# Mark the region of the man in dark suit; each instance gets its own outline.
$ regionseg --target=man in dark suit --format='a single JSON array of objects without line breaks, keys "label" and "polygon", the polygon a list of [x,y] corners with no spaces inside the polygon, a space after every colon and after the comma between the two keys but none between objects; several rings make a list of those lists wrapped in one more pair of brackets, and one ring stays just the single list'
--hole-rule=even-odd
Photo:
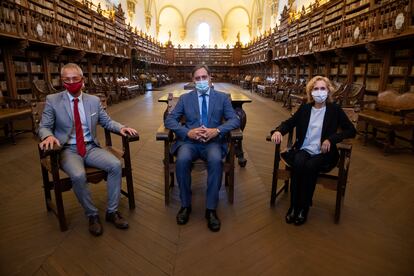
[{"label": "man in dark suit", "polygon": [[[191,211],[191,166],[193,161],[199,158],[207,162],[208,171],[206,205],[206,211],[205,216],[207,220],[210,231],[219,231],[221,224],[216,212],[219,196],[219,191],[221,186],[223,166],[223,157],[225,156],[227,148],[224,138],[227,133],[240,126],[240,121],[231,104],[229,96],[225,93],[216,91],[210,87],[211,83],[211,79],[210,72],[207,66],[201,65],[194,68],[192,74],[193,80],[195,84],[195,90],[181,96],[173,111],[168,115],[165,121],[165,127],[174,131],[178,138],[176,143],[173,145],[172,150],[177,156],[176,161],[176,175],[180,190],[181,207],[177,215],[177,224],[182,225],[188,222]],[[185,124],[180,124],[180,118],[185,115]]]},{"label": "man in dark suit", "polygon": [[89,218],[89,232],[97,237],[104,232],[98,214],[98,210],[93,204],[86,179],[85,165],[95,167],[107,171],[108,203],[106,215],[106,220],[113,223],[118,228],[124,229],[128,228],[128,223],[117,210],[120,196],[122,170],[120,161],[112,154],[100,147],[96,134],[96,127],[98,123],[105,128],[126,135],[137,135],[136,130],[124,126],[110,118],[102,107],[98,97],[82,93],[83,84],[83,74],[81,69],[77,64],[69,63],[61,68],[61,78],[66,91],[46,96],[46,103],[38,133],[41,140],[40,147],[44,149],[52,148],[54,144],[63,146],[60,156],[60,166],[71,178],[73,189],[86,214]]}]

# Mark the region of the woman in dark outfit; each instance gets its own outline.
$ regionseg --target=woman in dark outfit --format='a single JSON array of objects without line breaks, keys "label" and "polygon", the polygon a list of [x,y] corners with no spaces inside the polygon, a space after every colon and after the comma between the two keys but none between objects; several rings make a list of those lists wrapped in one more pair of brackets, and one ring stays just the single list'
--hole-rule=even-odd
[{"label": "woman in dark outfit", "polygon": [[[272,141],[278,144],[282,142],[282,136],[296,128],[296,138],[292,149],[281,154],[285,162],[292,168],[291,187],[291,204],[286,215],[286,222],[290,224],[300,225],[306,222],[309,209],[311,205],[318,174],[329,171],[335,167],[339,159],[339,155],[336,144],[344,139],[355,137],[356,131],[354,127],[340,106],[332,102],[330,95],[334,92],[334,88],[329,79],[321,76],[316,76],[310,80],[306,87],[308,103],[301,105],[297,112],[289,119],[281,123],[276,129],[272,131]],[[341,131],[337,132],[340,127]]]}]

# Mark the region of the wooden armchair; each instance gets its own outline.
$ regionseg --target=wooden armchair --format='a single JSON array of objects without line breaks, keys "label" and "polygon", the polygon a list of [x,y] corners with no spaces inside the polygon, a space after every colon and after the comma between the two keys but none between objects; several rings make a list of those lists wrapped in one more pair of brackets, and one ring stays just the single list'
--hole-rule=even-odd
[{"label": "wooden armchair", "polygon": [[[351,158],[352,149],[352,145],[350,141],[344,141],[336,145],[339,152],[339,160],[336,168],[330,171],[325,171],[320,173],[317,182],[325,188],[336,192],[336,198],[334,219],[335,223],[338,223],[340,219],[341,209],[345,194],[348,179],[348,175]],[[276,197],[283,192],[287,193],[289,191],[289,187],[291,175],[291,170],[287,163],[283,162],[284,166],[280,164],[281,159],[281,144],[275,145],[273,171],[271,195],[270,202],[273,207],[275,204]],[[353,109],[349,108],[344,110],[352,122],[356,122],[355,117],[356,114]],[[293,144],[293,140],[294,132],[288,133],[287,150],[291,148]],[[278,180],[282,180],[284,183],[279,189],[277,188]],[[266,137],[266,141],[271,141],[271,137],[270,135]]]},{"label": "wooden armchair", "polygon": [[33,88],[32,86],[33,95],[37,102],[38,101],[44,101],[47,95],[50,94],[56,93],[58,92],[50,83],[45,81],[46,80],[33,80]]},{"label": "wooden armchair", "polygon": [[[67,231],[67,225],[62,196],[62,192],[69,191],[72,187],[71,180],[60,168],[59,161],[60,147],[56,146],[52,150],[43,151],[38,147],[41,169],[46,207],[47,211],[53,211],[58,218],[61,231]],[[121,193],[128,198],[129,209],[135,209],[135,204],[131,162],[130,153],[130,147],[129,142],[139,141],[139,136],[123,136],[118,133],[112,133],[122,138],[122,150],[117,149],[112,146],[112,141],[111,132],[105,129],[105,149],[112,153],[121,160],[122,166],[122,175],[126,180],[126,190],[121,189]],[[106,172],[92,167],[86,167],[87,181],[91,183],[97,183],[107,178]],[[45,104],[45,102],[36,102],[32,104],[32,112],[35,124],[39,125]],[[52,189],[54,191],[55,203],[53,203],[51,193]],[[100,100],[106,103],[106,98]]]},{"label": "wooden armchair", "polygon": [[[408,92],[401,95],[394,91],[386,91],[379,94],[375,103],[375,108],[371,109],[364,107],[359,116],[359,121],[365,123],[365,130],[363,131],[364,137],[364,144],[367,144],[368,136],[371,132],[376,139],[377,137],[377,131],[385,132],[386,136],[384,142],[384,153],[388,153],[390,149],[394,146],[396,138],[400,139],[409,143],[412,151],[414,152],[414,93]],[[407,138],[403,136],[397,135],[397,131],[411,131],[411,139]],[[370,124],[372,127],[372,132],[368,131]]]},{"label": "wooden armchair", "polygon": [[[170,189],[174,188],[175,170],[175,156],[171,152],[171,146],[175,140],[175,135],[172,131],[164,127],[163,123],[156,132],[156,141],[164,141],[164,157],[163,161],[164,165],[164,182],[165,200],[165,204],[168,205],[169,201]],[[228,201],[232,204],[234,200],[234,175],[235,147],[236,143],[240,143],[243,137],[242,131],[239,129],[235,129],[230,132],[227,138],[228,142],[228,149],[229,149],[224,161],[223,171],[224,175],[225,185],[228,195]],[[174,108],[179,98],[173,96],[173,93],[170,93],[168,99],[168,104],[166,112],[164,114],[164,119]],[[198,160],[193,163],[193,168],[203,169],[206,167],[205,162],[201,160]]]}]

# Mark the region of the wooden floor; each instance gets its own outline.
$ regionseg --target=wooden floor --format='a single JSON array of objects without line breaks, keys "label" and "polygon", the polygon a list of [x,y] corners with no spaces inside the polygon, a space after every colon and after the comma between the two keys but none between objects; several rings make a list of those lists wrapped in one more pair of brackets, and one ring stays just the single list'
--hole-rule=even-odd
[{"label": "wooden floor", "polygon": [[[59,231],[57,219],[45,210],[35,139],[29,133],[18,136],[16,145],[0,144],[0,222],[0,275],[102,275],[275,275],[414,275],[414,172],[414,155],[408,152],[384,157],[380,148],[374,145],[362,146],[360,139],[355,141],[348,188],[340,224],[333,224],[334,193],[318,188],[315,193],[314,204],[310,211],[308,223],[300,227],[285,224],[284,218],[289,202],[288,195],[281,195],[274,209],[269,206],[273,145],[264,141],[268,131],[289,114],[280,104],[245,91],[254,101],[244,105],[249,120],[244,135],[244,149],[248,162],[246,168],[236,167],[235,203],[231,205],[227,204],[225,190],[221,190],[218,214],[222,221],[222,230],[215,234],[208,230],[204,216],[205,172],[193,172],[193,212],[187,226],[177,226],[175,216],[179,207],[178,188],[174,190],[170,206],[164,206],[162,166],[163,143],[155,141],[155,133],[161,122],[165,104],[156,102],[159,97],[184,84],[176,84],[112,106],[108,109],[113,118],[139,130],[141,140],[132,146],[134,184],[137,208],[130,213],[125,197],[121,201],[120,209],[130,222],[130,229],[123,232],[104,222],[104,235],[97,238],[87,232],[87,222],[73,192],[65,193],[64,200],[70,230],[63,233]],[[90,186],[95,202],[104,216],[106,200],[105,183]],[[226,91],[241,89],[228,84],[216,84],[216,88]]]}]

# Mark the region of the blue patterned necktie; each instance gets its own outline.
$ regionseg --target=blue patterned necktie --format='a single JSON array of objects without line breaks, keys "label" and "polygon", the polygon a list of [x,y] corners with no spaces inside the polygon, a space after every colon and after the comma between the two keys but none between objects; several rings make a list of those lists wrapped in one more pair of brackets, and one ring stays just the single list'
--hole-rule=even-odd
[{"label": "blue patterned necktie", "polygon": [[202,94],[201,97],[203,98],[202,101],[201,119],[201,124],[207,127],[208,116],[207,109],[207,103],[206,98],[207,94]]}]

